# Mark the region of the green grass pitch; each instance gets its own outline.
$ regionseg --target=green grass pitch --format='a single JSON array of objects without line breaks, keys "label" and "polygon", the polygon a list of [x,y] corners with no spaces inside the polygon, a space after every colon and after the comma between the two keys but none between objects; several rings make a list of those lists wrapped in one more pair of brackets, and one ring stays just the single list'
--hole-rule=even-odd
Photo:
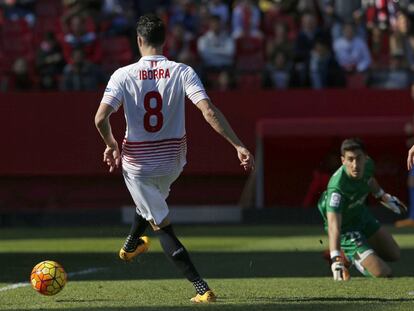
[{"label": "green grass pitch", "polygon": [[[125,264],[118,259],[117,253],[124,240],[128,227],[56,228],[0,228],[0,310],[68,310],[77,311],[90,310],[94,311],[113,310],[165,310],[169,311],[208,310],[241,310],[245,311],[274,310],[316,310],[320,311],[365,310],[414,310],[414,229],[397,230],[389,227],[402,248],[402,261],[391,265],[396,276],[392,279],[369,279],[361,277],[355,270],[351,270],[352,279],[348,282],[333,282],[328,265],[321,258],[322,251],[327,247],[327,239],[321,228],[305,226],[177,226],[176,231],[188,249],[201,274],[206,278],[219,297],[217,304],[193,305],[188,300],[194,293],[192,285],[180,276],[161,251],[158,240],[153,237],[150,251],[131,264]],[[46,259],[55,260],[61,263],[69,274],[68,283],[61,293],[51,297],[41,296],[28,285],[29,273],[35,264]],[[21,283],[15,288],[11,289],[12,284]]]}]

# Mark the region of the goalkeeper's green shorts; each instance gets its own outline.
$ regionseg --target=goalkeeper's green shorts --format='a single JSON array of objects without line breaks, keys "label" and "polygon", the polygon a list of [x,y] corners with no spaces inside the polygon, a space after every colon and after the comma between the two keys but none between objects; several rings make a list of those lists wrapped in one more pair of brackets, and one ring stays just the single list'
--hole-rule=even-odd
[{"label": "goalkeeper's green shorts", "polygon": [[378,220],[373,217],[370,213],[366,213],[361,217],[361,221],[356,225],[352,227],[342,230],[340,241],[341,247],[349,261],[353,262],[357,259],[365,258],[364,254],[372,253],[372,249],[367,240],[376,232],[378,231],[381,226]]}]

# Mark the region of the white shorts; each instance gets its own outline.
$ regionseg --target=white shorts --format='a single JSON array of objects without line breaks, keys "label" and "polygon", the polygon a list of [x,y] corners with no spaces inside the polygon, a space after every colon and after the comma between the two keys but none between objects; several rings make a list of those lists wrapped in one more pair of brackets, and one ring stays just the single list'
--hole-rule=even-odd
[{"label": "white shorts", "polygon": [[161,223],[167,216],[169,212],[166,200],[169,194],[171,184],[177,179],[181,172],[181,171],[174,174],[156,177],[144,177],[133,175],[123,170],[123,174],[126,185],[135,203],[137,213],[147,220],[152,221],[157,225]]}]

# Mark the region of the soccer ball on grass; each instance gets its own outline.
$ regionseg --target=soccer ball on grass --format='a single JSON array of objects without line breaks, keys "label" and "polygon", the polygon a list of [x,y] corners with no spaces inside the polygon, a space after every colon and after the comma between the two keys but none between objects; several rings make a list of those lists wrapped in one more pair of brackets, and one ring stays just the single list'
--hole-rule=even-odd
[{"label": "soccer ball on grass", "polygon": [[54,261],[47,260],[39,263],[34,267],[31,273],[30,280],[32,286],[35,290],[41,294],[50,296],[58,293],[62,290],[66,283],[67,279],[67,275],[65,271],[62,266],[58,263]]}]

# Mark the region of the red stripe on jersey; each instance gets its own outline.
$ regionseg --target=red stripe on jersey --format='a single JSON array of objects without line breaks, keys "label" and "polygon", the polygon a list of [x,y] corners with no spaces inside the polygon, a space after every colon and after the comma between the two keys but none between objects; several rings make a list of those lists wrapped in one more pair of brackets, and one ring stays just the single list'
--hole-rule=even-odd
[{"label": "red stripe on jersey", "polygon": [[151,158],[142,159],[132,158],[125,156],[122,158],[125,160],[129,163],[135,163],[139,165],[146,165],[150,164],[157,165],[161,165],[164,163],[169,163],[172,161],[170,160],[175,160],[179,158],[179,155],[169,155],[165,157]]},{"label": "red stripe on jersey", "polygon": [[123,151],[123,154],[127,155],[131,157],[142,158],[140,157],[147,156],[165,155],[170,154],[176,154],[183,150],[184,150],[187,148],[184,146],[177,149],[171,150],[165,150],[162,152],[149,152],[145,153],[135,152],[131,152]]},{"label": "red stripe on jersey", "polygon": [[125,157],[124,155],[123,160],[123,161],[127,162],[127,163],[136,165],[137,166],[145,166],[146,169],[149,166],[158,166],[169,165],[169,167],[172,163],[170,162],[175,162],[180,159],[180,154],[176,154],[178,155],[170,155],[164,158],[159,158],[153,159],[149,158],[144,160],[140,159]]},{"label": "red stripe on jersey", "polygon": [[159,150],[177,149],[181,146],[187,145],[186,144],[185,140],[184,142],[174,143],[169,143],[161,145],[155,146],[129,146],[123,145],[123,150],[130,152],[135,152],[139,151],[144,152],[156,152]]},{"label": "red stripe on jersey", "polygon": [[182,141],[186,139],[186,135],[185,135],[181,138],[177,138],[167,139],[152,141],[131,142],[124,139],[123,144],[128,145],[143,145],[147,144],[148,145],[152,145],[167,142]]},{"label": "red stripe on jersey", "polygon": [[145,151],[150,150],[155,150],[169,148],[174,148],[178,146],[185,145],[186,145],[186,141],[181,141],[183,142],[170,143],[166,143],[155,145],[135,146],[127,145],[123,145],[123,149],[134,151],[141,150]]},{"label": "red stripe on jersey", "polygon": [[174,138],[152,141],[147,141],[131,142],[124,139],[122,154],[122,159],[124,163],[130,166],[130,168],[138,173],[148,174],[166,174],[176,170],[179,165],[185,161],[185,156],[187,148],[186,139],[186,134],[181,138]]},{"label": "red stripe on jersey", "polygon": [[175,150],[167,150],[163,152],[151,153],[141,153],[123,152],[123,155],[127,156],[131,158],[141,159],[144,158],[153,157],[151,158],[157,157],[171,155],[175,155],[180,153],[181,152],[186,150],[186,146],[184,146],[180,148]]}]

